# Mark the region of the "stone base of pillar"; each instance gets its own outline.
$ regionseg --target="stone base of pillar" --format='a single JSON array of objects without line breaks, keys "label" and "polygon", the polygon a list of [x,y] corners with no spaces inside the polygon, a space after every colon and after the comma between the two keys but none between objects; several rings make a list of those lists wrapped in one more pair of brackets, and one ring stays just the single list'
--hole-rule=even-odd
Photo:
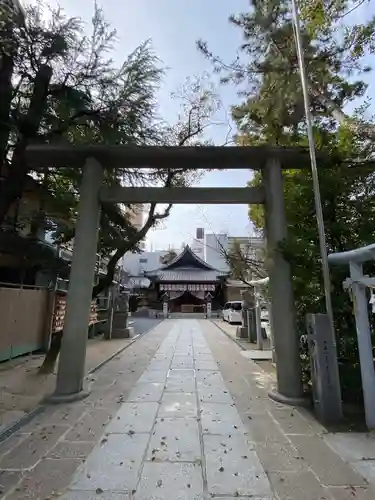
[{"label": "stone base of pillar", "polygon": [[268,394],[269,398],[276,402],[284,404],[290,406],[299,406],[306,407],[311,406],[311,402],[308,398],[302,397],[289,397],[282,394],[276,391],[270,391]]},{"label": "stone base of pillar", "polygon": [[248,328],[243,326],[238,326],[236,330],[236,337],[239,338],[244,339],[248,339]]},{"label": "stone base of pillar", "polygon": [[111,338],[113,339],[130,338],[134,336],[134,328],[132,327],[125,327],[127,328],[116,329],[112,331],[112,335]]},{"label": "stone base of pillar", "polygon": [[74,402],[79,401],[84,399],[90,395],[90,391],[85,390],[81,390],[80,392],[72,394],[66,394],[68,395],[62,394],[63,395],[54,393],[51,395],[45,397],[43,401],[47,404],[61,404]]}]

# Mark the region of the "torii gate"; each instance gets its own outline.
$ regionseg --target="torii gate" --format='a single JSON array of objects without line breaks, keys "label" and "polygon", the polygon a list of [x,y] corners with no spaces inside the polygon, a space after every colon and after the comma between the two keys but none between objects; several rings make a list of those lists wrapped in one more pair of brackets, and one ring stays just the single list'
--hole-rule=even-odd
[{"label": "torii gate", "polygon": [[[303,148],[277,148],[264,146],[250,147],[161,147],[147,146],[63,145],[32,145],[26,151],[26,158],[31,168],[56,167],[84,167],[80,194],[66,315],[55,391],[50,401],[63,402],[76,400],[86,396],[83,386],[85,367],[88,322],[96,258],[100,209],[100,202],[125,203],[225,204],[264,204],[267,251],[266,267],[270,281],[270,293],[272,304],[272,323],[276,325],[274,338],[277,363],[277,391],[270,393],[270,397],[284,403],[294,405],[303,404],[299,343],[295,323],[295,314],[290,267],[279,249],[279,245],[286,237],[287,229],[284,206],[282,168],[308,168],[310,164],[308,151]],[[260,187],[216,188],[185,187],[167,188],[139,187],[102,187],[105,167],[186,168],[248,169],[261,170],[264,184]]]}]

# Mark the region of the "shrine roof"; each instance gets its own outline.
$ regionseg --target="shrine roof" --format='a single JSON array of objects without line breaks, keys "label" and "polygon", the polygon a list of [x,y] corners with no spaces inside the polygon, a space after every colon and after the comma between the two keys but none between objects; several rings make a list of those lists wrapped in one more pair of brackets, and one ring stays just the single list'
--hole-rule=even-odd
[{"label": "shrine roof", "polygon": [[220,271],[214,271],[216,270],[209,271],[193,269],[178,269],[174,270],[160,270],[154,275],[158,281],[179,282],[213,282],[218,280],[220,276],[226,276],[226,273],[220,273]]},{"label": "shrine roof", "polygon": [[157,281],[186,282],[209,282],[217,281],[222,276],[227,276],[228,273],[226,273],[212,267],[201,259],[193,252],[189,246],[186,246],[183,251],[170,262],[158,269],[145,273],[145,276],[156,278]]}]

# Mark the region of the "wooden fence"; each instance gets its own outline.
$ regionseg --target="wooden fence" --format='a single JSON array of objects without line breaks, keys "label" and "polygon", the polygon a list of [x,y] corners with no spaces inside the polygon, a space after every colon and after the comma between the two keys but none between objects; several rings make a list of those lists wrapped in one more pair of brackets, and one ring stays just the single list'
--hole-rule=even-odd
[{"label": "wooden fence", "polygon": [[22,288],[0,287],[0,361],[11,359],[20,355],[43,349],[48,342],[50,325],[52,296],[53,292],[45,288]]},{"label": "wooden fence", "polygon": [[[51,336],[61,331],[64,325],[67,295],[66,291],[37,287],[20,287],[9,284],[0,288],[0,362],[12,359],[21,355],[41,350],[48,350]],[[92,301],[88,327],[100,323],[96,302]]]}]

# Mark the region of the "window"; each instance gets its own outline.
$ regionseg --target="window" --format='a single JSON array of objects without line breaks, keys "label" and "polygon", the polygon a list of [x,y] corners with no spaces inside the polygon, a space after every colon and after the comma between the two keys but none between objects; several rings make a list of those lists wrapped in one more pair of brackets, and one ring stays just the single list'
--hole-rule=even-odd
[{"label": "window", "polygon": [[147,263],[147,258],[140,258],[139,262],[144,264]]},{"label": "window", "polygon": [[242,309],[242,303],[240,302],[233,302],[231,305],[231,309],[235,311],[241,311]]}]

